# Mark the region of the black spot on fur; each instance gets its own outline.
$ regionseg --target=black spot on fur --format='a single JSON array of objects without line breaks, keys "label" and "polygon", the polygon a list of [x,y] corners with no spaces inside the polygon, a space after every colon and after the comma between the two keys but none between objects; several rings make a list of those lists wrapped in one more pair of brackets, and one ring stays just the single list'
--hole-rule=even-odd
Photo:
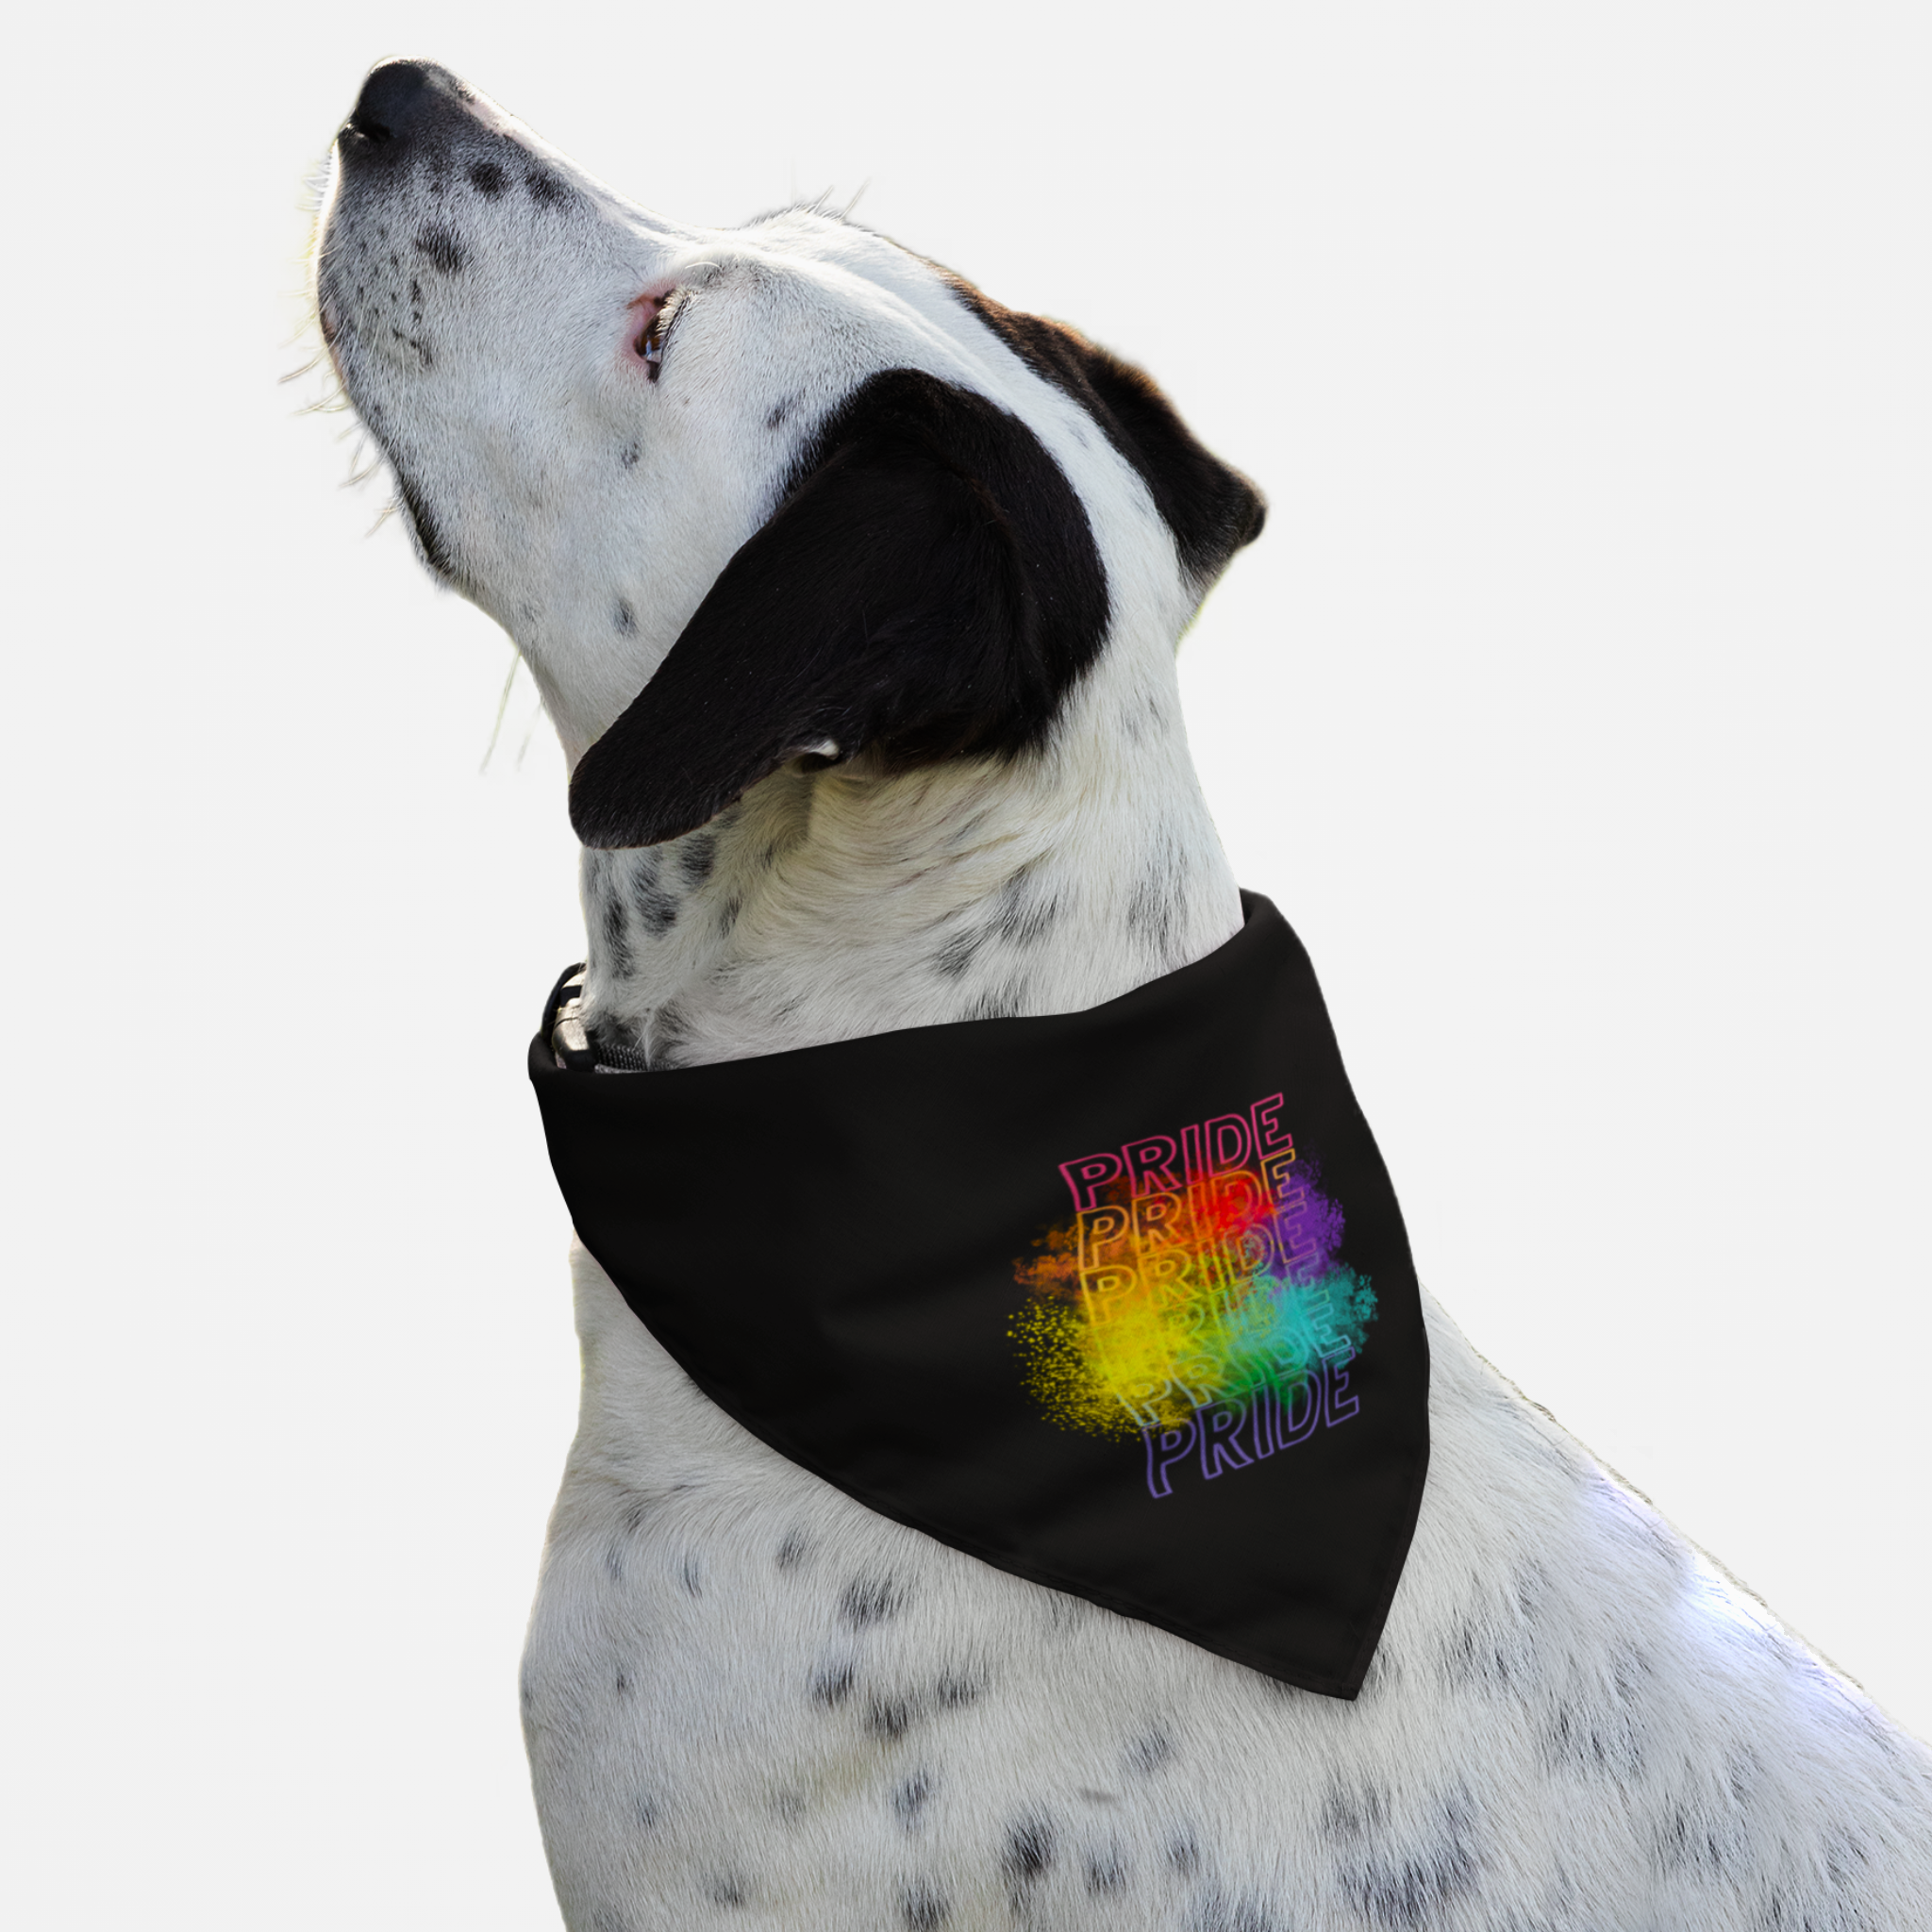
[{"label": "black spot on fur", "polygon": [[984,1694],[985,1685],[976,1678],[954,1674],[942,1675],[936,1687],[936,1699],[941,1708],[957,1709],[972,1707]]},{"label": "black spot on fur", "polygon": [[467,171],[468,178],[485,197],[492,200],[501,196],[508,183],[503,169],[492,162],[481,161],[472,165]]},{"label": "black spot on fur", "polygon": [[870,1703],[866,1726],[872,1735],[886,1740],[894,1740],[903,1736],[910,1724],[913,1714],[909,1700],[874,1694]]},{"label": "black spot on fur", "polygon": [[1371,1831],[1379,1831],[1387,1823],[1388,1804],[1385,1792],[1371,1784],[1355,1792],[1340,1787],[1330,1790],[1324,1802],[1323,1825],[1330,1834],[1345,1841],[1357,1840]]},{"label": "black spot on fur", "polygon": [[744,1879],[735,1874],[721,1874],[711,1878],[708,1886],[710,1897],[715,1904],[729,1907],[742,1907],[749,1903],[749,1890]]},{"label": "black spot on fur", "polygon": [[420,306],[423,300],[423,293],[420,280],[412,276],[408,286],[409,299],[419,316],[421,312]]},{"label": "black spot on fur", "polygon": [[1015,945],[1030,945],[1044,938],[1058,921],[1060,908],[1056,895],[1041,889],[1036,876],[1037,865],[1030,863],[1018,869],[1002,886],[994,901],[993,929],[1003,941]]},{"label": "black spot on fur", "polygon": [[1164,832],[1131,896],[1125,914],[1129,929],[1145,936],[1159,958],[1172,958],[1181,937],[1184,906],[1183,891],[1184,859],[1176,840]]},{"label": "black spot on fur", "polygon": [[1016,1016],[1024,1010],[1024,995],[1023,987],[1008,984],[984,991],[973,1001],[967,1009],[965,1017],[972,1020],[992,1019]]},{"label": "black spot on fur", "polygon": [[391,326],[390,332],[392,339],[403,342],[416,353],[423,368],[427,369],[433,367],[434,358],[427,344],[418,338],[407,335],[402,329]]},{"label": "black spot on fur", "polygon": [[445,226],[434,225],[418,232],[413,245],[435,268],[448,275],[458,275],[467,267],[468,250],[456,232]]},{"label": "black spot on fur", "polygon": [[649,1042],[648,1064],[652,1070],[669,1069],[685,1063],[684,1049],[689,1040],[689,1025],[686,1012],[675,1002],[667,1002],[652,1014],[649,1021]]},{"label": "black spot on fur", "polygon": [[624,904],[614,891],[601,895],[600,923],[608,970],[619,978],[631,972],[633,961]]},{"label": "black spot on fur", "polygon": [[626,1671],[621,1666],[615,1671],[613,1682],[616,1694],[621,1697],[628,1695],[632,1687],[631,1680]]},{"label": "black spot on fur", "polygon": [[682,1562],[680,1579],[684,1590],[694,1598],[703,1594],[699,1561],[694,1555],[687,1554]]},{"label": "black spot on fur", "polygon": [[1592,1685],[1589,1693],[1574,1691],[1559,1702],[1545,1726],[1544,1746],[1549,1760],[1590,1777],[1601,1778],[1626,1792],[1641,1779],[1644,1767],[1643,1726],[1638,1706],[1650,1674],[1648,1661],[1638,1653],[1626,1651],[1613,1658],[1608,1685]]},{"label": "black spot on fur", "polygon": [[637,627],[635,612],[627,600],[620,598],[616,603],[613,620],[615,628],[620,635],[628,636],[635,635]]},{"label": "black spot on fur", "polygon": [[950,1905],[941,1892],[924,1880],[907,1887],[902,1898],[902,1911],[904,1923],[909,1932],[936,1932],[946,1924],[950,1917]]},{"label": "black spot on fur", "polygon": [[1548,1579],[1533,1565],[1511,1577],[1507,1591],[1464,1611],[1451,1627],[1442,1646],[1442,1675],[1453,1689],[1472,1689],[1491,1696],[1515,1698],[1533,1681],[1540,1669],[1540,1624],[1548,1590]]},{"label": "black spot on fur", "polygon": [[1120,455],[1138,471],[1174,539],[1181,564],[1203,591],[1219,575],[1235,551],[1258,537],[1265,522],[1266,502],[1250,480],[1215,458],[1192,436],[1157,385],[1144,373],[1094,344],[1065,325],[1006,308],[957,276],[946,277],[960,300],[1036,372],[1084,407]]},{"label": "black spot on fur", "polygon": [[1172,1760],[1174,1755],[1174,1747],[1172,1738],[1164,1729],[1157,1727],[1130,1742],[1124,1755],[1126,1769],[1132,1773],[1143,1775],[1150,1774]]},{"label": "black spot on fur", "polygon": [[715,836],[707,834],[693,837],[683,843],[679,850],[678,859],[680,870],[685,879],[694,887],[709,878],[715,863],[717,844]]},{"label": "black spot on fur", "polygon": [[1748,1819],[1749,1782],[1735,1767],[1725,1788],[1720,1789],[1713,1781],[1667,1804],[1653,1837],[1653,1858],[1659,1873],[1674,1878],[1688,1873],[1709,1884],[1732,1884],[1748,1871],[1754,1853],[1754,1838]]},{"label": "black spot on fur", "polygon": [[1259,1902],[1250,1898],[1230,1898],[1217,1889],[1203,1893],[1194,1903],[1186,1920],[1186,1932],[1282,1932],[1281,1924]]},{"label": "black spot on fur", "polygon": [[957,978],[964,974],[988,938],[984,932],[961,931],[949,938],[933,957],[932,963],[934,970],[943,976]]},{"label": "black spot on fur", "polygon": [[679,909],[678,900],[660,885],[659,855],[650,852],[638,855],[632,875],[632,901],[643,929],[651,938],[662,937],[675,923]]},{"label": "black spot on fur", "polygon": [[850,1696],[854,1689],[855,1672],[851,1662],[823,1665],[811,1680],[810,1692],[812,1701],[829,1708],[834,1708],[843,1704]]},{"label": "black spot on fur", "polygon": [[734,893],[724,901],[719,910],[718,929],[721,936],[727,935],[734,929],[742,910],[742,899]]},{"label": "black spot on fur", "polygon": [[658,1800],[651,1793],[640,1792],[633,1797],[633,1814],[635,1822],[641,1829],[650,1830],[659,1823],[662,1816],[662,1807]]},{"label": "black spot on fur", "polygon": [[1445,1913],[1477,1890],[1478,1861],[1474,1847],[1473,1809],[1467,1797],[1457,1792],[1442,1800],[1435,1834],[1424,1845],[1404,1857],[1378,1851],[1344,1877],[1344,1888],[1359,1914],[1373,1924],[1407,1931],[1441,1924]]},{"label": "black spot on fur", "polygon": [[890,1576],[858,1578],[849,1583],[840,1600],[840,1614],[842,1621],[855,1629],[862,1629],[898,1615],[908,1600],[908,1592],[897,1579]]},{"label": "black spot on fur", "polygon": [[625,1579],[625,1570],[623,1547],[614,1542],[606,1548],[605,1566],[608,1575],[613,1582],[621,1584]]},{"label": "black spot on fur", "polygon": [[1182,1877],[1191,1878],[1198,1872],[1201,1860],[1200,1849],[1197,1837],[1191,1827],[1184,1827],[1170,1839],[1166,1853],[1169,1865]]},{"label": "black spot on fur", "polygon": [[635,468],[641,458],[641,444],[634,441],[620,450],[619,458],[621,466],[626,469]]},{"label": "black spot on fur", "polygon": [[790,1571],[796,1568],[803,1559],[808,1550],[808,1539],[803,1531],[794,1529],[787,1534],[776,1552],[774,1562],[779,1571]]},{"label": "black spot on fur", "polygon": [[1009,1828],[1002,1856],[1002,1866],[1016,1892],[1040,1881],[1053,1865],[1056,1850],[1056,1837],[1051,1822],[1039,1818],[1020,1820]]},{"label": "black spot on fur", "polygon": [[542,206],[560,208],[570,206],[576,198],[575,191],[559,177],[547,170],[532,169],[525,175],[525,185],[533,199]]},{"label": "black spot on fur", "polygon": [[771,520],[735,554],[643,691],[580,760],[572,783],[572,819],[585,843],[611,848],[656,844],[707,823],[759,780],[824,738],[899,773],[959,757],[1011,758],[1046,742],[1067,694],[1100,652],[1111,613],[1107,580],[1080,497],[1031,430],[993,403],[920,372],[897,369],[863,382],[811,438]]},{"label": "black spot on fur", "polygon": [[892,1807],[902,1824],[909,1830],[916,1824],[931,1796],[931,1779],[928,1772],[922,1768],[897,1787],[892,1795]]},{"label": "black spot on fur", "polygon": [[1089,1854],[1086,1862],[1086,1886],[1089,1892],[1096,1896],[1107,1896],[1125,1888],[1128,1876],[1127,1868],[1118,1847],[1109,1847],[1101,1852]]},{"label": "black spot on fur", "polygon": [[783,426],[796,407],[800,399],[795,395],[778,402],[769,412],[766,420],[768,428],[775,430]]}]

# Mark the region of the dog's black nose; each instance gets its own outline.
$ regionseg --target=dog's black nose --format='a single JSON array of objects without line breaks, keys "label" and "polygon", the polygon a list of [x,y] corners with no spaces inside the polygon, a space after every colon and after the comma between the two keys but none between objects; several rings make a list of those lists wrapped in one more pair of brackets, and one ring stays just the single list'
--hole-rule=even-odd
[{"label": "dog's black nose", "polygon": [[403,140],[421,128],[441,107],[465,99],[467,92],[454,75],[433,63],[397,58],[375,66],[367,77],[348,123],[348,129],[376,143]]}]

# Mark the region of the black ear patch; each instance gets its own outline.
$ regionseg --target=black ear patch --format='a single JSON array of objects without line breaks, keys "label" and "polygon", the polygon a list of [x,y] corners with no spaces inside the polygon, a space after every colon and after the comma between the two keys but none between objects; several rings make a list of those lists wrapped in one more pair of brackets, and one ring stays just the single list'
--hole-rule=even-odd
[{"label": "black ear patch", "polygon": [[1068,690],[1099,652],[1110,616],[1107,583],[1083,505],[1031,430],[990,401],[917,372],[899,369],[869,379],[816,432],[773,517],[733,557],[642,692],[581,758],[570,786],[571,821],[586,846],[610,848],[656,844],[704,824],[784,762],[831,742],[844,758],[863,748],[902,769],[964,755],[1010,756],[1043,741]]},{"label": "black ear patch", "polygon": [[1257,539],[1265,524],[1266,499],[1249,479],[1213,456],[1189,430],[1164,394],[1145,373],[1093,343],[1069,325],[1005,308],[958,276],[941,271],[960,300],[1038,374],[1080,403],[1091,414],[1114,448],[1141,475],[1162,517],[1174,533],[1181,563],[1203,591],[1219,576],[1235,551]]}]

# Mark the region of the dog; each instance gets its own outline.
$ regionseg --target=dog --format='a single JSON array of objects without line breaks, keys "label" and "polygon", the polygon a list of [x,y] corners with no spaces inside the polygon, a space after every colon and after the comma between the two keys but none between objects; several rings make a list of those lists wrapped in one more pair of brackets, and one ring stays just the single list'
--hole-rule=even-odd
[{"label": "dog", "polygon": [[[514,638],[571,763],[589,946],[580,1019],[616,1068],[679,1068],[953,1021],[1082,1011],[1205,957],[1240,928],[1241,902],[1188,756],[1174,652],[1208,589],[1264,521],[1259,492],[1200,446],[1150,379],[1059,325],[1010,311],[938,265],[820,208],[789,208],[731,232],[676,226],[616,196],[444,69],[399,60],[374,69],[335,144],[314,266],[319,322],[345,393],[387,459],[422,561]],[[1432,1458],[1415,1541],[1368,1678],[1353,1704],[1293,1689],[1153,1627],[1004,1573],[875,1514],[765,1446],[698,1392],[580,1247],[572,1256],[584,1364],[581,1421],[548,1535],[521,1685],[535,1797],[565,1924],[575,1932],[708,1928],[1278,1932],[1479,1927],[1491,1932],[1872,1932],[1932,1925],[1932,1760],[1484,1362],[1430,1302]]]}]

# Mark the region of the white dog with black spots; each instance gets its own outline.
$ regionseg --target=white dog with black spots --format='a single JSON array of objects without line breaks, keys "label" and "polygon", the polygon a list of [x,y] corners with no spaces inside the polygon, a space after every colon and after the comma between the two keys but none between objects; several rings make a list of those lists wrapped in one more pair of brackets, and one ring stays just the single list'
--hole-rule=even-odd
[{"label": "white dog with black spots", "polygon": [[[337,142],[315,262],[320,324],[348,397],[387,458],[425,563],[505,626],[532,671],[571,764],[589,947],[580,1019],[606,1065],[648,1073],[941,1022],[1088,1009],[1214,950],[1240,927],[1239,896],[1191,766],[1177,699],[1174,649],[1208,587],[1262,524],[1259,495],[1195,442],[1148,379],[1061,326],[1010,312],[924,258],[819,208],[790,208],[729,232],[678,227],[612,194],[442,69],[401,60],[375,69]],[[522,1684],[535,1792],[565,1923],[575,1932],[1042,1927],[1115,1931],[1884,1932],[1932,1925],[1932,1760],[1478,1357],[1433,1304],[1432,1460],[1418,1530],[1369,1679],[1352,1704],[1295,1690],[1150,1627],[1005,1574],[875,1515],[754,1439],[695,1391],[582,1251],[575,1256],[583,1408],[546,1547]]]}]

